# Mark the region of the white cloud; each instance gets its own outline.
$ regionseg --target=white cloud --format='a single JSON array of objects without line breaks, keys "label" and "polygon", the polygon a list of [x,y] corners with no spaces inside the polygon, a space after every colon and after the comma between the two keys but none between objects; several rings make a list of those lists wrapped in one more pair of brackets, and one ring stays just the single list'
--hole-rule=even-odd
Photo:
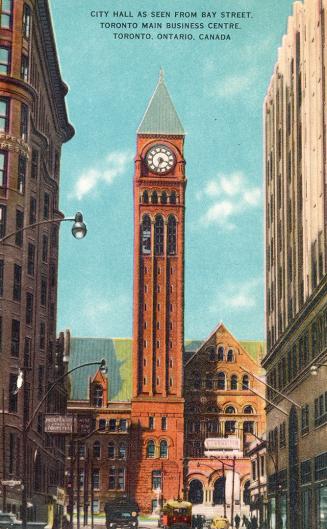
[{"label": "white cloud", "polygon": [[78,176],[74,186],[74,190],[70,196],[81,200],[86,195],[96,191],[97,186],[101,183],[106,183],[107,185],[111,185],[117,177],[121,176],[127,169],[133,158],[133,154],[130,149],[122,151],[114,151],[108,154],[104,161],[97,164],[93,167],[87,169]]},{"label": "white cloud", "polygon": [[260,206],[262,192],[259,187],[250,185],[243,172],[235,172],[228,175],[222,174],[218,174],[216,178],[207,182],[202,192],[197,193],[197,198],[203,201],[204,204],[208,204],[207,210],[200,219],[201,224],[207,226],[214,224],[230,229],[236,228],[233,220],[236,216],[238,217],[249,209]]},{"label": "white cloud", "polygon": [[210,91],[212,96],[220,98],[232,98],[239,94],[244,92],[252,86],[254,82],[253,76],[253,72],[248,72],[245,74],[231,75],[227,76],[223,79],[220,79],[214,83]]},{"label": "white cloud", "polygon": [[131,298],[127,293],[115,291],[107,292],[100,292],[95,289],[87,287],[82,293],[82,321],[84,321],[84,326],[87,330],[87,334],[91,336],[111,336],[114,328],[118,328],[121,321],[128,322],[131,310]]},{"label": "white cloud", "polygon": [[228,311],[232,312],[252,309],[257,306],[261,292],[261,288],[257,288],[262,284],[262,278],[252,278],[247,281],[241,282],[233,282],[219,288],[214,297],[214,298],[209,308],[210,313],[220,313],[223,311]]}]

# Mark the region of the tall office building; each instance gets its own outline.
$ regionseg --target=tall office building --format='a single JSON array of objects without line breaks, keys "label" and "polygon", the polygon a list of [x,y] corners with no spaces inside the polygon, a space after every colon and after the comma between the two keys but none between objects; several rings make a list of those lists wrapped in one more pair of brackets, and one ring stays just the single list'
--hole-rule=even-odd
[{"label": "tall office building", "polygon": [[[0,239],[12,235],[0,243],[0,400],[2,391],[3,426],[1,440],[2,454],[0,472],[2,480],[17,481],[23,478],[22,472],[25,455],[27,463],[27,483],[28,517],[32,519],[47,519],[48,499],[57,494],[57,487],[63,480],[64,442],[62,437],[44,435],[43,423],[44,405],[30,427],[27,446],[22,446],[22,429],[32,417],[33,412],[48,387],[63,368],[61,356],[56,349],[57,270],[58,262],[58,224],[49,221],[63,218],[58,208],[60,153],[62,144],[73,136],[74,130],[68,121],[64,99],[68,89],[61,79],[50,13],[47,0],[0,0]],[[21,502],[20,486],[9,487],[2,486],[0,501],[4,509],[19,513]],[[58,386],[51,394],[47,402],[47,411],[63,412],[66,404],[65,387]],[[19,370],[24,371],[24,384],[19,392],[15,391]],[[41,226],[21,230],[42,220]]]},{"label": "tall office building", "polygon": [[265,131],[266,246],[266,286],[267,354],[262,364],[267,371],[267,382],[295,402],[289,401],[270,388],[267,397],[284,411],[269,405],[267,409],[267,426],[269,443],[268,472],[268,490],[270,501],[271,527],[287,527],[291,529],[321,528],[327,516],[327,454],[326,450],[327,416],[326,367],[320,366],[317,377],[312,376],[310,367],[327,361],[326,347],[327,343],[326,215],[327,211],[326,182],[326,0],[307,0],[294,3],[293,14],[288,21],[287,33],[283,38],[277,61],[264,103]]}]

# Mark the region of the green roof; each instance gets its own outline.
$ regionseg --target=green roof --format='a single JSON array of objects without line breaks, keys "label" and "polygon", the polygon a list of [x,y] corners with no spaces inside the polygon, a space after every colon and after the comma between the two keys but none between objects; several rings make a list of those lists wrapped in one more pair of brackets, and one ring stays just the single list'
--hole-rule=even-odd
[{"label": "green roof", "polygon": [[140,125],[137,131],[138,134],[173,135],[185,135],[184,130],[176,111],[164,81],[162,70],[160,72],[159,82],[149,103]]},{"label": "green roof", "polygon": [[[132,338],[72,338],[70,343],[69,370],[81,364],[105,358],[108,369],[109,389],[109,400],[119,402],[123,402],[130,401],[132,396]],[[75,400],[87,400],[89,387],[88,380],[96,374],[96,366],[89,366],[78,370],[70,375],[70,399]],[[265,352],[265,341],[239,341],[240,345],[248,352],[255,361],[259,363],[263,357]],[[185,353],[184,360],[187,361],[194,352],[202,345],[203,341],[195,340],[185,340]]]}]

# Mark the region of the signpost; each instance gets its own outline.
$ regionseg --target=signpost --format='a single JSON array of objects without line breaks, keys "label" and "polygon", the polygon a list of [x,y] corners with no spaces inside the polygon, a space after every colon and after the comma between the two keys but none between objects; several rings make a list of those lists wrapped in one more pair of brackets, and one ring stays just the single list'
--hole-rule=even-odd
[{"label": "signpost", "polygon": [[45,418],[45,430],[44,428],[45,433],[58,434],[68,434],[72,433],[73,429],[73,415],[46,415]]}]

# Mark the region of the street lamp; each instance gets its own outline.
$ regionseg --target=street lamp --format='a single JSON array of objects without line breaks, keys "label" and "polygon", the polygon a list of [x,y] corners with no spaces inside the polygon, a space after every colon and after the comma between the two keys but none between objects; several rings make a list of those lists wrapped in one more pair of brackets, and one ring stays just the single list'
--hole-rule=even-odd
[{"label": "street lamp", "polygon": [[104,358],[100,361],[84,363],[71,369],[55,380],[36,407],[30,419],[26,423],[26,416],[24,412],[23,417],[23,429],[22,433],[23,449],[23,474],[21,486],[22,490],[22,529],[27,529],[27,492],[26,488],[27,478],[27,435],[29,430],[32,425],[35,418],[39,410],[51,392],[55,387],[59,383],[65,378],[73,372],[87,366],[95,365],[99,366],[99,371],[102,373],[106,372],[106,363]]},{"label": "street lamp", "polygon": [[326,366],[327,368],[327,364],[321,363],[316,363],[310,367],[310,371],[311,375],[316,376],[318,375],[318,371],[319,367]]}]

